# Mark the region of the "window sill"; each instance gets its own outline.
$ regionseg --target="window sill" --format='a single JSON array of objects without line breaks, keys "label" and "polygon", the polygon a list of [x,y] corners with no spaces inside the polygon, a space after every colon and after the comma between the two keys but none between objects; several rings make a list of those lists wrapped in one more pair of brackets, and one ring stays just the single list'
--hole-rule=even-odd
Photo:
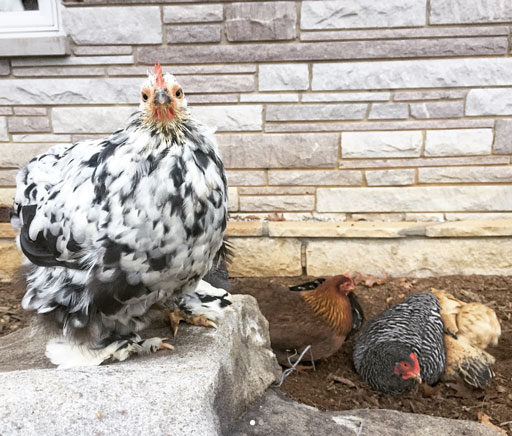
[{"label": "window sill", "polygon": [[55,55],[66,55],[70,53],[68,37],[62,32],[42,32],[32,34],[28,33],[6,34],[0,36],[0,57],[32,56]]}]

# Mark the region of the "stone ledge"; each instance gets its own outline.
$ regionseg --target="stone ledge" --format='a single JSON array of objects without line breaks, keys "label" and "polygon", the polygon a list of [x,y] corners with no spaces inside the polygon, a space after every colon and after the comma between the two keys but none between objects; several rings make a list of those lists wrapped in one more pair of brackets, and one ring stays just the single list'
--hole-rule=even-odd
[{"label": "stone ledge", "polygon": [[[259,310],[255,298],[248,296],[235,295],[231,306],[217,329],[183,326],[174,341],[175,351],[160,351],[155,355],[131,358],[124,362],[64,370],[53,369],[44,356],[45,337],[27,328],[0,339],[0,432],[3,436],[45,434],[60,435],[79,434],[130,435],[134,434],[213,435],[228,434],[227,430],[248,407],[262,396],[269,385],[280,378],[280,368],[270,348],[267,322]],[[169,326],[143,333],[143,337],[169,336]]]},{"label": "stone ledge", "polygon": [[[227,232],[227,237],[266,236],[279,238],[288,237],[319,238],[402,238],[416,236],[424,236],[429,238],[442,237],[489,237],[512,236],[512,219],[485,219],[481,220],[470,220],[440,223],[415,221],[403,222],[367,222],[363,221],[351,222],[311,222],[289,221],[276,222],[258,221],[228,221]],[[0,238],[3,233],[0,226]]]},{"label": "stone ledge", "polygon": [[457,420],[412,413],[407,413],[383,409],[358,409],[342,411],[321,411],[313,407],[290,400],[282,394],[270,389],[260,403],[254,407],[242,417],[236,427],[229,432],[230,436],[264,436],[273,435],[288,436],[311,435],[380,436],[413,436],[434,435],[457,436],[461,435],[484,436],[496,436],[498,433],[480,423],[464,420]]}]

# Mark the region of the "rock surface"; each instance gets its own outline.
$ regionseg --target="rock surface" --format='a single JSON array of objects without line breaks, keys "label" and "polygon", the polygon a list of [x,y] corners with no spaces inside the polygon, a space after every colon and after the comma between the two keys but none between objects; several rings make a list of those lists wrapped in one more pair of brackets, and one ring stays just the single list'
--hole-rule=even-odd
[{"label": "rock surface", "polygon": [[[209,435],[226,434],[227,427],[254,402],[260,398],[268,386],[280,377],[280,369],[269,347],[268,324],[259,311],[256,300],[247,296],[233,296],[234,302],[217,330],[195,327],[182,326],[174,342],[175,351],[162,351],[152,356],[132,358],[124,362],[70,370],[58,370],[51,367],[43,353],[45,339],[31,330],[25,329],[2,338],[0,344],[0,431],[1,436],[45,434],[59,435],[80,434],[105,434],[128,435],[136,434]],[[169,327],[147,333],[143,336],[169,335]]]},{"label": "rock surface", "polygon": [[418,414],[403,413],[391,410],[372,410],[366,409],[338,412],[322,412],[315,408],[298,403],[288,399],[282,395],[270,390],[261,402],[242,417],[239,423],[229,434],[233,436],[260,436],[275,435],[286,436],[309,435],[341,435],[368,436],[372,435],[387,436],[398,436],[402,435],[413,436],[435,435],[454,436],[464,435],[481,436],[495,436],[497,433],[478,423],[464,420],[455,420]]}]

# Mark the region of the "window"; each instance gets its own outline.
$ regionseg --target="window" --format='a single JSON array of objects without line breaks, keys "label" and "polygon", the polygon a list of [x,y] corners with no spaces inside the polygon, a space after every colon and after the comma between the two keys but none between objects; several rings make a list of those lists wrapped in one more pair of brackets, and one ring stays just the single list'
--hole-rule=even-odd
[{"label": "window", "polygon": [[67,39],[62,29],[60,17],[59,0],[0,0],[0,56],[60,55],[66,54],[68,50]]}]

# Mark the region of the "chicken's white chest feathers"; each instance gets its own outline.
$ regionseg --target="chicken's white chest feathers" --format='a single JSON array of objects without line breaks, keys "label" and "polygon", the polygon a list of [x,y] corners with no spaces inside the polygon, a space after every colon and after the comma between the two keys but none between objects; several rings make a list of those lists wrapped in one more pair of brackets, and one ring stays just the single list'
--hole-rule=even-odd
[{"label": "chicken's white chest feathers", "polygon": [[[27,178],[25,185],[39,187],[39,204],[28,232],[33,240],[41,232],[46,237],[51,236],[61,260],[73,265],[77,262],[90,272],[87,276],[75,274],[71,268],[66,274],[80,285],[91,281],[91,274],[100,284],[125,283],[134,287],[133,295],[124,295],[122,313],[128,309],[127,317],[133,316],[129,307],[144,301],[144,309],[153,302],[169,299],[195,286],[211,266],[213,258],[221,246],[225,229],[227,212],[226,181],[223,166],[217,154],[215,139],[207,130],[194,124],[180,142],[166,140],[161,136],[134,123],[124,130],[114,133],[106,142],[92,141],[79,143],[65,150],[59,150],[58,160],[50,154],[45,158],[60,175],[56,184],[46,181],[39,184],[30,178],[44,162],[37,161],[28,165],[26,174],[21,173],[19,182]],[[58,273],[58,268],[37,269],[49,280],[53,270]],[[98,299],[98,290],[91,293],[85,300]],[[112,316],[117,317],[117,309],[112,307]],[[82,249],[74,251],[74,245],[79,245]],[[29,188],[27,196],[33,195]],[[20,195],[20,202],[26,201]],[[147,291],[140,291],[142,285]]]}]

